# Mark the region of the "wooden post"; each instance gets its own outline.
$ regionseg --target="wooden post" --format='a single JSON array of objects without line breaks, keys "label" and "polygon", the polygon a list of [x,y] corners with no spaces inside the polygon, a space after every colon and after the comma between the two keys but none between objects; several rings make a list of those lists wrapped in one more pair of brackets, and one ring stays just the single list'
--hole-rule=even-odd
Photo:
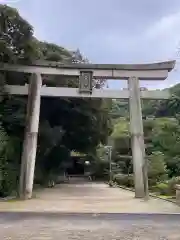
[{"label": "wooden post", "polygon": [[128,79],[129,93],[129,97],[130,123],[131,141],[133,161],[134,176],[135,188],[135,197],[137,198],[141,198],[148,197],[148,184],[147,169],[147,165],[145,161],[145,147],[144,142],[143,125],[142,116],[141,101],[140,94],[139,79],[136,77],[132,77]]},{"label": "wooden post", "polygon": [[25,136],[23,146],[23,151],[21,161],[21,173],[20,178],[19,195],[21,199],[28,199],[32,197],[33,184],[36,154],[37,145],[38,131],[39,124],[40,106],[40,100],[41,96],[40,94],[42,83],[42,81],[41,74],[32,74],[29,85],[28,99],[27,110],[27,118],[26,123]]}]

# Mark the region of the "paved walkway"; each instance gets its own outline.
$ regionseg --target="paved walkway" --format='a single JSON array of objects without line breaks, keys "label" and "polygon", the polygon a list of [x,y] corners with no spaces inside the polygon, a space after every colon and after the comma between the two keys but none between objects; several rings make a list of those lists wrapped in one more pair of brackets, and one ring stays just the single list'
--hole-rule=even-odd
[{"label": "paved walkway", "polygon": [[102,183],[79,183],[75,184],[66,184],[58,185],[54,188],[39,190],[35,192],[36,198],[26,201],[22,201],[0,202],[0,211],[25,211],[48,212],[58,212],[81,213],[180,213],[180,208],[174,204],[163,200],[152,198],[148,201],[145,201],[141,199],[135,199],[133,192],[128,191],[118,188],[111,188],[107,185]]}]

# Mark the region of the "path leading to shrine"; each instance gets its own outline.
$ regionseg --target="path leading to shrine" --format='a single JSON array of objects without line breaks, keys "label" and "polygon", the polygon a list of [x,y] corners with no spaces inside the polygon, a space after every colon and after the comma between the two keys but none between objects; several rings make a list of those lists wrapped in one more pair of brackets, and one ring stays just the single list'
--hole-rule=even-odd
[{"label": "path leading to shrine", "polygon": [[32,212],[30,211],[41,212],[57,212],[80,213],[180,213],[180,208],[174,204],[160,199],[152,198],[148,201],[141,199],[135,199],[133,192],[128,191],[118,188],[111,188],[107,185],[103,183],[85,182],[76,182],[78,183],[73,183],[57,185],[55,188],[41,189],[35,191],[35,196],[33,199],[25,201],[20,201],[0,202],[0,211],[25,211]]},{"label": "path leading to shrine", "polygon": [[[149,202],[134,198],[134,193],[117,188],[109,188],[106,184],[81,182],[77,183],[57,185],[54,189],[36,190],[36,198],[28,201],[0,202],[0,239],[27,240],[55,240],[59,239],[68,240],[72,239],[83,240],[110,240],[114,239],[121,240],[158,240],[162,239],[175,240],[180,240],[180,214],[169,214],[170,213],[180,213],[180,208],[173,204],[159,199],[150,199]],[[150,213],[167,213],[169,215],[155,214]]]}]

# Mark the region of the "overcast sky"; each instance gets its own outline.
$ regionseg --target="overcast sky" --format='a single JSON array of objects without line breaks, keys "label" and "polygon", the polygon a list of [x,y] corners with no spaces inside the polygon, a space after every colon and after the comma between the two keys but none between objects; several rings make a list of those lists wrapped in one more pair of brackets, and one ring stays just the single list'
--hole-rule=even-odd
[{"label": "overcast sky", "polygon": [[[88,0],[0,0],[0,3],[8,3],[12,6],[17,8],[22,16],[28,20],[34,27],[35,32],[35,36],[42,40],[49,41],[60,45],[72,50],[79,48],[86,57],[93,63],[144,63],[170,60],[179,58],[178,49],[180,49],[180,0]],[[151,82],[142,84],[152,88],[165,87],[180,82],[180,64],[177,63],[176,69],[169,77],[167,81],[154,83]],[[111,87],[120,87],[119,83],[112,83]]]}]

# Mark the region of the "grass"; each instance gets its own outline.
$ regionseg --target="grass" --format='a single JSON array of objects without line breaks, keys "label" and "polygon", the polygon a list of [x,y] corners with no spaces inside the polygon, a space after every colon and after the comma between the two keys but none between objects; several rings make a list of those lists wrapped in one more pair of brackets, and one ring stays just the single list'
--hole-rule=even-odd
[{"label": "grass", "polygon": [[172,202],[176,202],[176,197],[174,196],[158,195],[158,197],[162,199],[171,201]]},{"label": "grass", "polygon": [[[21,199],[17,196],[17,193],[13,193],[15,194],[9,197],[0,199],[0,202],[6,202],[11,203],[25,201]],[[43,189],[44,188],[40,187],[40,185],[36,185],[34,188],[35,193],[34,191],[32,194],[32,198],[30,199],[34,199],[38,198],[37,195],[36,191]]]},{"label": "grass", "polygon": [[4,202],[12,202],[12,203],[21,201],[23,201],[18,198],[16,198],[12,199],[4,200]]},{"label": "grass", "polygon": [[[157,194],[159,193],[156,192],[150,191],[149,190],[150,196],[159,198],[165,200],[175,203],[176,203],[176,196],[174,195],[170,196]],[[133,188],[129,188],[125,186],[117,185],[119,184],[115,183],[112,185],[115,187],[120,187],[131,191],[135,191],[135,189]]]}]

